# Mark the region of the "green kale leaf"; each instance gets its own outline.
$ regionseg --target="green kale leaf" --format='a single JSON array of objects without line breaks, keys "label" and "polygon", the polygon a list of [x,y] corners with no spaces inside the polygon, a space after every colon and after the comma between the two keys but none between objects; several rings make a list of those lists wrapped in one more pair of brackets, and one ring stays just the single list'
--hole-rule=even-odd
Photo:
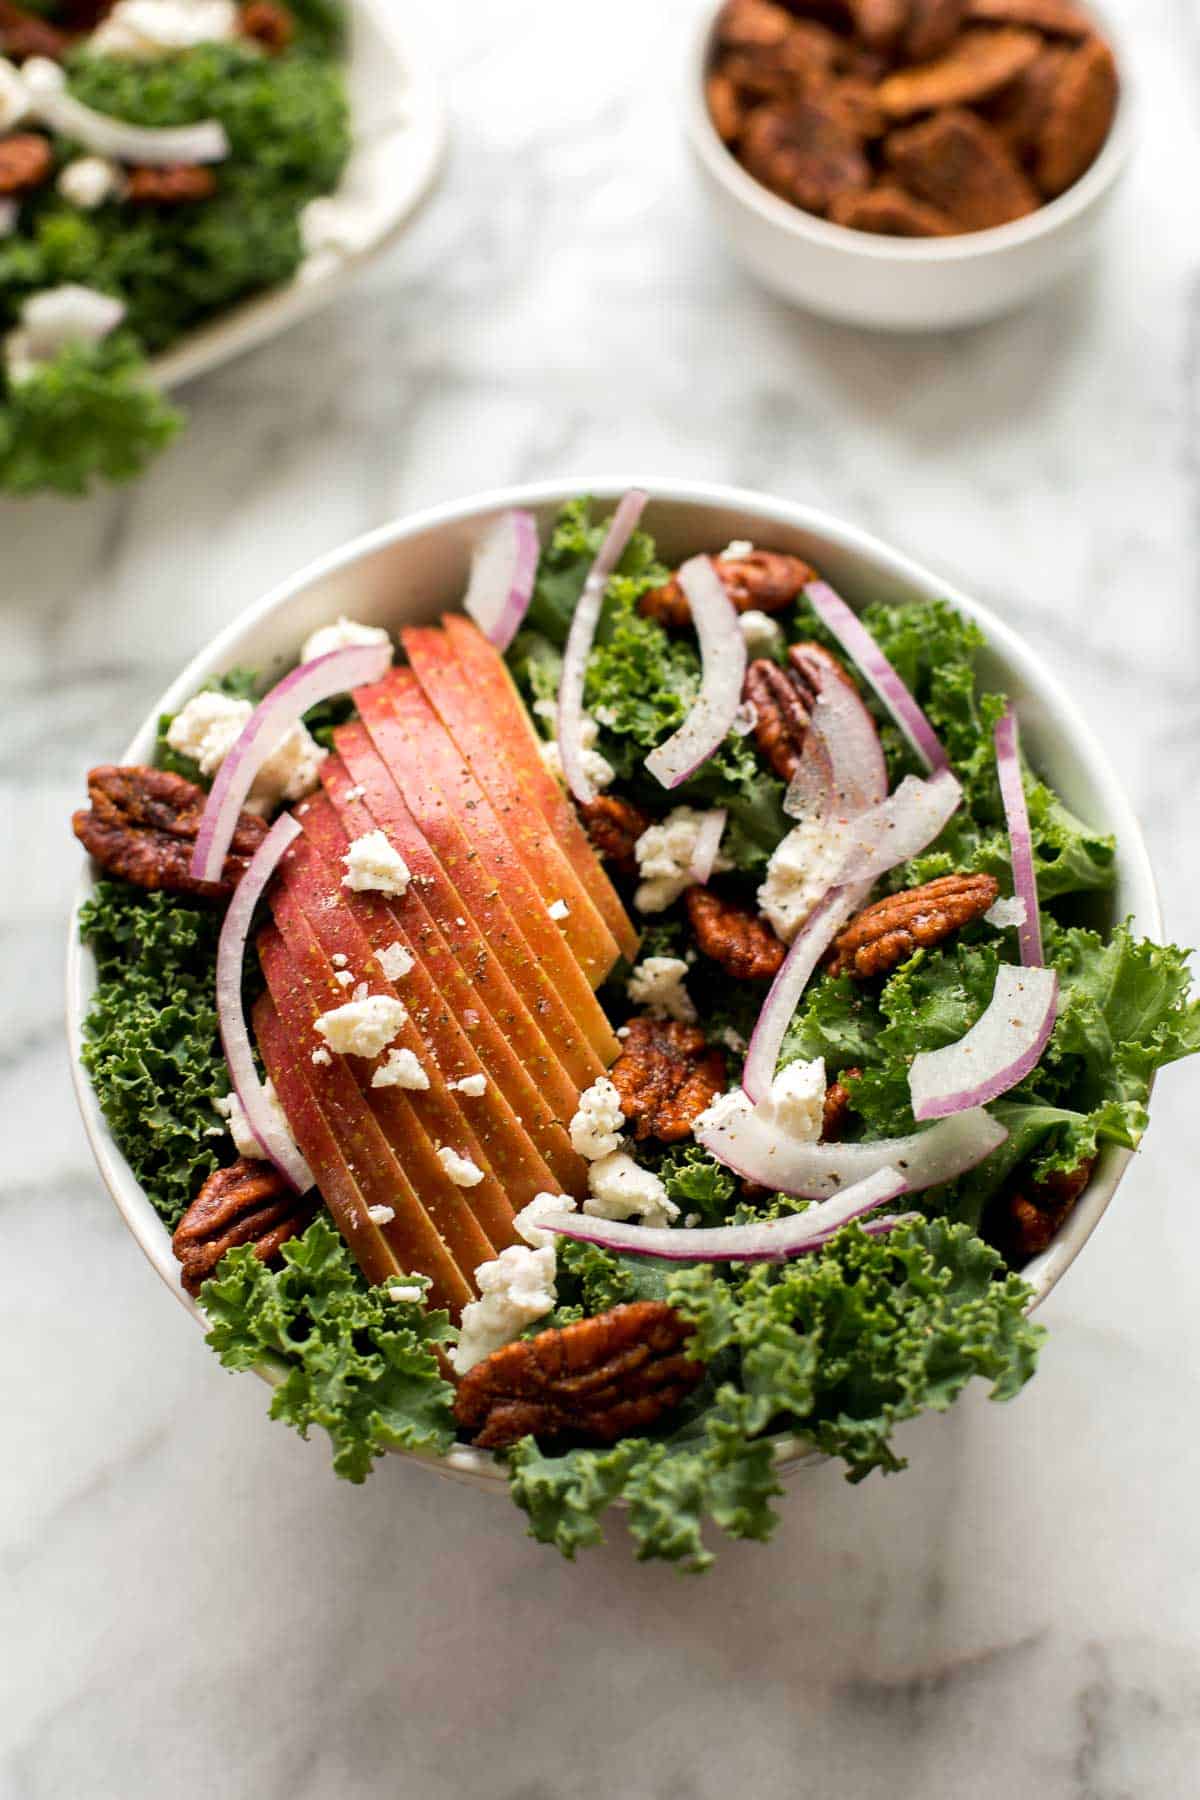
[{"label": "green kale leaf", "polygon": [[[567,502],[560,511],[550,541],[540,555],[533,596],[525,620],[526,627],[543,635],[555,648],[564,647],[572,618],[589,571],[603,543],[608,521],[592,522],[592,501],[586,496]],[[658,564],[653,540],[645,533],[637,530],[632,536],[608,585],[609,601],[630,604],[666,579],[667,571]]]},{"label": "green kale leaf", "polygon": [[146,379],[146,365],[129,333],[122,333],[98,345],[70,345],[27,379],[10,387],[0,403],[0,488],[19,495],[47,488],[74,495],[85,494],[96,480],[123,481],[135,478],[178,432],[184,419]]}]

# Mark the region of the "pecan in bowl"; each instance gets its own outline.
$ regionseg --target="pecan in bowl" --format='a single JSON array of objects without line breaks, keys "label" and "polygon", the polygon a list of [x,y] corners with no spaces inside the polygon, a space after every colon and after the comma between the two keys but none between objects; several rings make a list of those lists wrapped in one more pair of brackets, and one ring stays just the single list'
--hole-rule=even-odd
[{"label": "pecan in bowl", "polygon": [[243,1157],[210,1175],[174,1232],[171,1245],[181,1266],[181,1284],[194,1297],[228,1250],[249,1244],[260,1261],[271,1262],[284,1243],[310,1225],[320,1202],[315,1189],[305,1196],[298,1195],[270,1163]]},{"label": "pecan in bowl", "polygon": [[608,1074],[620,1097],[622,1111],[638,1142],[653,1137],[669,1144],[689,1138],[695,1121],[725,1089],[727,1068],[724,1052],[708,1045],[702,1028],[673,1021],[638,1016],[624,1028],[622,1053]]},{"label": "pecan in bowl", "polygon": [[991,875],[958,873],[882,898],[853,917],[833,941],[827,965],[831,975],[848,974],[857,979],[867,979],[890,972],[911,957],[917,949],[935,946],[989,910],[999,895],[999,885]]},{"label": "pecan in bowl", "polygon": [[[720,556],[709,558],[738,613],[756,610],[773,615],[797,601],[806,585],[815,579],[815,573],[803,559],[786,553],[752,549],[744,555]],[[642,613],[669,627],[682,628],[691,622],[690,608],[675,572],[666,583],[642,596],[638,606]]]},{"label": "pecan in bowl", "polygon": [[701,952],[736,980],[764,981],[772,979],[778,972],[786,956],[786,948],[767,920],[748,906],[715,894],[705,887],[695,886],[685,892],[685,902],[696,943]]},{"label": "pecan in bowl", "polygon": [[105,872],[146,890],[188,894],[219,900],[228,900],[268,829],[264,821],[248,813],[241,813],[219,884],[197,881],[190,873],[190,858],[208,796],[202,788],[171,772],[151,767],[104,765],[91,770],[88,777],[89,809],[76,811],[71,822],[75,836]]}]

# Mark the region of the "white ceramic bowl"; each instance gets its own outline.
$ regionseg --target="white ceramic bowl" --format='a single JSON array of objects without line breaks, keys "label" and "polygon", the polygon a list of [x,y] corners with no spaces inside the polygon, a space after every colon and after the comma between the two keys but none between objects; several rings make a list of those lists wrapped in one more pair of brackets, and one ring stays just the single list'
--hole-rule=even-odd
[{"label": "white ceramic bowl", "polygon": [[[1057,679],[997,615],[865,533],[810,508],[746,491],[700,483],[634,477],[547,482],[475,496],[401,519],[317,561],[249,608],[204,648],[153,706],[123,753],[129,764],[151,760],[159,715],[178,709],[205,680],[234,666],[281,672],[294,661],[304,636],[341,613],[392,628],[429,619],[461,602],[473,546],[492,517],[509,506],[532,507],[545,531],[562,500],[587,491],[603,505],[636,484],[652,495],[645,522],[670,562],[739,538],[802,554],[859,608],[876,599],[896,604],[942,597],[979,622],[990,641],[982,679],[1008,692],[1019,706],[1024,743],[1032,760],[1084,819],[1116,834],[1119,846],[1116,887],[1107,909],[1111,919],[1131,914],[1142,934],[1157,938],[1162,927],[1154,880],[1138,824],[1105,752]],[[85,871],[71,918],[67,970],[67,1020],[74,1079],[83,1120],[103,1178],[130,1231],[162,1280],[199,1323],[203,1315],[181,1286],[168,1235],[111,1136],[79,1062],[83,1021],[95,980],[92,958],[78,943],[78,905],[92,889],[92,875]],[[1129,1154],[1108,1146],[1087,1190],[1053,1243],[1025,1272],[1040,1303],[1085,1246],[1126,1169]],[[490,1454],[463,1447],[446,1459],[422,1458],[442,1473],[499,1490],[506,1476]],[[815,1456],[802,1442],[789,1436],[776,1440],[781,1467],[794,1470]]]},{"label": "white ceramic bowl", "polygon": [[935,331],[978,323],[1029,302],[1077,266],[1093,246],[1130,152],[1133,136],[1129,65],[1111,21],[1092,5],[1099,26],[1112,44],[1122,72],[1122,95],[1111,133],[1096,162],[1071,189],[1027,218],[993,229],[935,241],[887,238],[834,225],[784,201],[751,177],[723,144],[708,113],[704,84],[713,45],[716,11],[705,14],[692,41],[685,74],[684,115],[693,158],[712,213],[735,255],[762,284],[785,300],[844,323],[892,331]]}]

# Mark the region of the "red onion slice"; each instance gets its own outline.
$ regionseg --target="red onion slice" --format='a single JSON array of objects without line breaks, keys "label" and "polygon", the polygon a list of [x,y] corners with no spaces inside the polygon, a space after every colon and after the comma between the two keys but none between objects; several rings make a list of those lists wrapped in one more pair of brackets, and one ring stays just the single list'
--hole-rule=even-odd
[{"label": "red onion slice", "polygon": [[[818,656],[807,654],[800,645],[791,652],[817,695],[797,772],[789,787],[783,810],[796,819],[818,815],[831,810],[850,815],[880,802],[889,791],[886,764],[875,723],[855,688]],[[827,802],[823,810],[816,804],[822,783],[827,785]]]},{"label": "red onion slice", "polygon": [[283,1177],[302,1194],[315,1184],[315,1177],[295,1143],[280,1125],[277,1113],[268,1103],[258,1075],[242,1002],[242,985],[245,950],[255,908],[285,851],[302,830],[295,818],[285,813],[277,820],[263,840],[237,886],[223,921],[218,947],[216,974],[216,998],[221,1038],[231,1080],[250,1128],[262,1149]]},{"label": "red onion slice", "polygon": [[463,610],[477,623],[484,634],[501,653],[507,650],[521,625],[532,598],[540,550],[536,522],[531,512],[513,509],[503,514],[475,549]]},{"label": "red onion slice", "polygon": [[1057,1014],[1057,978],[1052,970],[1000,965],[990,1005],[966,1034],[952,1045],[915,1055],[908,1076],[914,1116],[919,1121],[942,1118],[990,1103],[1014,1087],[1036,1067],[1053,1030]]},{"label": "red onion slice", "polygon": [[753,1103],[765,1099],[773,1081],[784,1036],[814,971],[833,938],[861,904],[867,890],[863,885],[832,889],[817,906],[793,942],[762,1007],[752,1035],[742,1077],[742,1087]]},{"label": "red onion slice", "polygon": [[680,567],[678,581],[688,601],[699,642],[702,670],[700,690],[680,728],[645,759],[645,767],[665,788],[672,789],[684,782],[714,754],[733,728],[740,704],[748,659],[736,609],[709,556],[697,556]]},{"label": "red onion slice", "polygon": [[[749,1225],[691,1229],[648,1227],[573,1213],[552,1214],[538,1219],[538,1226],[574,1240],[594,1243],[614,1251],[674,1261],[782,1262],[824,1246],[838,1229],[906,1190],[904,1178],[895,1168],[881,1168],[830,1201],[789,1218]],[[893,1216],[890,1227],[901,1221]]]},{"label": "red onion slice", "polygon": [[725,1166],[771,1190],[811,1199],[825,1199],[885,1167],[895,1167],[904,1178],[905,1191],[916,1192],[955,1178],[976,1165],[1008,1138],[1008,1131],[981,1108],[954,1115],[906,1137],[851,1144],[807,1143],[791,1138],[757,1118],[747,1097],[742,1105],[728,1099],[711,1110],[717,1118],[702,1115],[695,1128],[695,1139]]},{"label": "red onion slice", "polygon": [[818,581],[808,585],[804,591],[815,612],[855,662],[914,750],[932,772],[947,766],[946,753],[924,713],[874,639],[849,606],[828,584]]},{"label": "red onion slice", "polygon": [[557,737],[563,770],[571,794],[582,805],[595,800],[597,790],[585,771],[583,753],[584,692],[587,664],[599,619],[607,584],[636,528],[649,496],[636,488],[625,495],[618,504],[597,557],[587,577],[572,620],[564,655],[558,702]]},{"label": "red onion slice", "polygon": [[388,643],[341,648],[304,664],[283,678],[258,705],[223,761],[215,779],[200,824],[189,870],[195,879],[212,882],[219,880],[240,813],[259,771],[294,725],[314,706],[337,695],[382,679],[392,664],[392,646]]},{"label": "red onion slice", "polygon": [[789,817],[800,822],[825,818],[834,808],[836,794],[833,757],[824,737],[823,722],[818,717],[820,704],[819,699],[806,733],[799,763],[785,793],[782,810]]},{"label": "red onion slice", "polygon": [[1020,961],[1027,967],[1041,966],[1044,961],[1037,883],[1031,830],[1022,776],[1018,721],[1010,705],[995,725],[994,738],[999,783],[1010,843],[1015,893],[1025,904],[1025,920],[1017,926]]},{"label": "red onion slice", "polygon": [[30,110],[52,129],[95,154],[137,165],[211,164],[229,157],[231,148],[226,131],[219,121],[212,120],[176,127],[148,127],[136,125],[90,108],[68,92],[65,72],[49,58],[29,58],[20,73],[29,95]]},{"label": "red onion slice", "polygon": [[706,885],[711,877],[727,822],[727,809],[713,809],[705,814],[697,833],[691,861],[689,867],[689,879],[693,884]]},{"label": "red onion slice", "polygon": [[889,870],[912,859],[936,840],[959,806],[963,794],[959,781],[948,769],[941,769],[926,780],[908,775],[887,799],[850,819],[846,828],[846,855],[839,871],[839,882],[872,883]]}]

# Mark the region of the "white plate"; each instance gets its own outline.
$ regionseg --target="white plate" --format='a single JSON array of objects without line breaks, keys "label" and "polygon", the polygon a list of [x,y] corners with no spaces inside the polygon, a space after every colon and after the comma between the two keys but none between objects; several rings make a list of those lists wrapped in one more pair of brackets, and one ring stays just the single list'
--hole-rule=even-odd
[{"label": "white plate", "polygon": [[348,247],[339,253],[322,251],[309,258],[291,282],[241,303],[188,334],[151,364],[156,380],[164,389],[179,386],[278,334],[336,297],[399,234],[428,194],[438,174],[446,142],[447,119],[440,88],[416,36],[404,20],[404,0],[351,0],[347,72],[354,148],[342,184],[328,202],[337,209]]},{"label": "white plate", "polygon": [[[543,535],[563,499],[588,492],[604,505],[635,484],[652,495],[645,520],[669,563],[739,538],[800,553],[855,605],[944,599],[978,622],[989,640],[981,671],[985,682],[1008,693],[1020,709],[1023,743],[1031,759],[1082,818],[1118,837],[1116,886],[1102,908],[1109,921],[1131,915],[1140,933],[1157,939],[1163,927],[1155,883],[1140,827],[1107,755],[1057,678],[996,614],[868,534],[808,507],[728,487],[633,477],[626,481],[578,478],[499,491],[431,509],[385,526],[312,564],[250,607],[202,650],[149,712],[122,759],[135,764],[152,760],[160,714],[175,711],[209,678],[235,666],[281,672],[295,660],[301,642],[314,628],[343,614],[394,629],[460,606],[474,544],[497,512],[515,505],[535,510]],[[161,1278],[200,1323],[204,1315],[182,1288],[169,1236],[113,1140],[79,1061],[83,1021],[95,983],[94,961],[78,943],[78,906],[94,885],[85,870],[71,920],[67,964],[67,1016],[73,1076],[84,1123],[105,1183],[135,1239]],[[1129,1161],[1129,1152],[1105,1147],[1088,1189],[1049,1248],[1024,1271],[1040,1304],[1079,1254],[1109,1204]],[[500,1491],[507,1477],[492,1455],[462,1446],[445,1459],[419,1458],[437,1471]],[[820,1458],[798,1439],[783,1435],[775,1441],[781,1469],[795,1469]]]}]

